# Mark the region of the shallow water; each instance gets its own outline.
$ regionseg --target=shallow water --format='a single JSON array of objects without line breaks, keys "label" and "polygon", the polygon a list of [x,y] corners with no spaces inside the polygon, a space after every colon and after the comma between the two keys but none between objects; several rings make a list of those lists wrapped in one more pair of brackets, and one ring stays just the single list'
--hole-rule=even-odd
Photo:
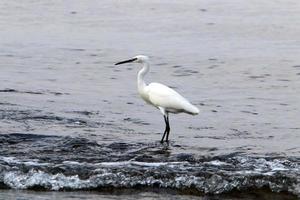
[{"label": "shallow water", "polygon": [[[241,192],[245,199],[254,197],[245,191],[254,191],[255,195],[266,199],[285,198],[286,192],[290,195],[299,195],[300,124],[298,118],[300,114],[300,61],[299,57],[300,5],[296,0],[271,2],[249,1],[193,1],[185,2],[175,1],[164,3],[157,1],[83,1],[45,2],[32,0],[24,2],[14,0],[0,3],[0,57],[1,72],[0,127],[0,188],[44,190],[93,190],[91,198],[118,198],[109,193],[97,193],[109,188],[115,191],[137,190],[135,198],[168,198],[173,198],[173,193],[200,195],[227,195],[233,199],[236,191]],[[135,79],[139,66],[133,65],[113,66],[117,62],[137,54],[150,55],[152,67],[147,80],[165,83],[180,92],[202,111],[199,116],[179,115],[170,115],[171,131],[169,145],[159,143],[164,127],[164,121],[159,111],[147,105],[137,96]],[[68,199],[70,192],[19,192],[26,198],[51,198],[47,195],[58,195],[54,198]],[[1,190],[2,196],[15,194],[10,190]],[[161,192],[147,191],[152,188],[161,188]],[[126,196],[128,192],[121,193]]]}]

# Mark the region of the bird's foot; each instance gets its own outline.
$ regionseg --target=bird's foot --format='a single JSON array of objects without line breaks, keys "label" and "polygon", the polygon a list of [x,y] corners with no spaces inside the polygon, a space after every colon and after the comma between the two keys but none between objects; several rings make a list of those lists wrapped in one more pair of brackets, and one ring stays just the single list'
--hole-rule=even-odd
[{"label": "bird's foot", "polygon": [[161,140],[160,143],[162,144],[166,143],[169,144],[169,140],[164,140],[166,141]]}]

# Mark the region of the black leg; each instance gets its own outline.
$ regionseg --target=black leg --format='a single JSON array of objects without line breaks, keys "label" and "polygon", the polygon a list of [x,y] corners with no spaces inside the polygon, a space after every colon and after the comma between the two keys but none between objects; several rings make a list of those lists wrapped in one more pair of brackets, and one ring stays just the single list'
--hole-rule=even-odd
[{"label": "black leg", "polygon": [[166,138],[166,142],[168,142],[169,135],[170,131],[169,118],[168,113],[166,118],[167,120],[167,128],[166,126],[167,133]]},{"label": "black leg", "polygon": [[167,118],[164,114],[164,118],[166,126],[162,139],[161,138],[161,143],[163,143],[164,138],[168,130],[168,128],[167,130],[168,124]]}]

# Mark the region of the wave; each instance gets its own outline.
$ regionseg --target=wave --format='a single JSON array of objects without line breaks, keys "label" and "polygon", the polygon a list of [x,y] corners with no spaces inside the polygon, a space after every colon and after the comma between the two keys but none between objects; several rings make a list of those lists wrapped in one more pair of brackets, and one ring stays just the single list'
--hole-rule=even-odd
[{"label": "wave", "polygon": [[216,156],[199,156],[187,153],[170,154],[168,149],[172,147],[172,142],[168,148],[156,143],[109,143],[101,144],[95,141],[91,141],[85,138],[53,136],[15,133],[16,134],[4,134],[0,135],[1,152],[0,157],[0,189],[27,189],[56,191],[65,190],[91,190],[102,191],[108,188],[117,189],[155,188],[180,191],[185,194],[225,194],[237,191],[246,192],[250,190],[266,189],[273,192],[286,192],[300,197],[300,157],[258,157],[237,153],[227,154]]},{"label": "wave", "polygon": [[74,161],[66,161],[59,164],[43,163],[33,160],[21,161],[12,157],[1,157],[0,173],[0,185],[1,189],[8,188],[19,189],[66,190],[102,190],[106,188],[133,188],[148,187],[172,189],[188,193],[222,194],[234,191],[245,191],[266,188],[274,192],[288,192],[295,195],[300,195],[299,172],[299,166],[297,163],[282,159],[268,160],[264,158],[257,158],[236,156],[229,158],[227,162],[220,160],[213,160],[199,163],[181,162],[159,162],[155,163],[133,161],[113,162],[87,163],[82,163]]}]

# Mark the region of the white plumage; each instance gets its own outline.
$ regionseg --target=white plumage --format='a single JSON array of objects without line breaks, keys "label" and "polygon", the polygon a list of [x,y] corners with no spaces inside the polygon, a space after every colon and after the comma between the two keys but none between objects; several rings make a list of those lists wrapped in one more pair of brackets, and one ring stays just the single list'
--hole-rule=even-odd
[{"label": "white plumage", "polygon": [[139,72],[137,78],[138,91],[141,97],[149,104],[153,105],[161,111],[164,116],[166,127],[161,141],[162,143],[166,134],[166,141],[168,141],[169,132],[170,132],[169,120],[168,113],[186,113],[190,114],[195,115],[199,113],[199,109],[193,105],[186,99],[174,90],[169,87],[159,83],[151,83],[147,85],[144,80],[144,76],[148,73],[149,69],[149,58],[146,56],[140,55],[132,58],[132,59],[116,63],[116,65],[133,62],[141,63],[143,67]]},{"label": "white plumage", "polygon": [[193,105],[187,100],[179,94],[174,90],[162,84],[158,83],[152,83],[145,87],[146,93],[148,93],[149,99],[152,105],[156,106],[157,108],[161,107],[166,111],[164,112],[177,113],[184,112],[186,113],[195,115],[199,113],[199,112],[198,108]]}]

